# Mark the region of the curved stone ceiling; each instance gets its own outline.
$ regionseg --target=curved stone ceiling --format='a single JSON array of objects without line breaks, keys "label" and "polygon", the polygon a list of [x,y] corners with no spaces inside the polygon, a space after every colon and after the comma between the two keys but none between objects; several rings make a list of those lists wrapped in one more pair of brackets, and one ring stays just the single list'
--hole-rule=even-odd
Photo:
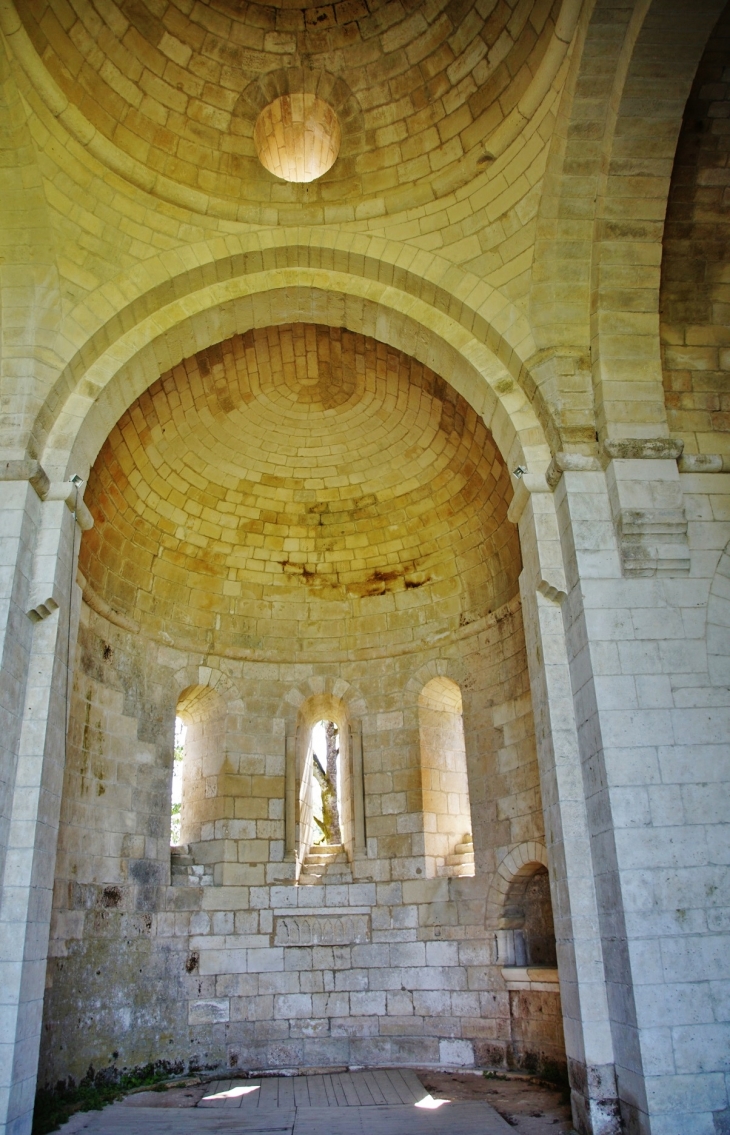
[{"label": "curved stone ceiling", "polygon": [[[217,0],[197,4],[179,0],[95,0],[39,0],[18,6],[19,16],[49,74],[93,127],[141,166],[180,185],[215,198],[264,206],[301,202],[332,205],[401,193],[406,208],[472,179],[483,170],[485,139],[516,109],[541,67],[567,48],[560,31],[554,38],[562,0],[484,0],[480,3],[436,0],[430,5],[399,0],[343,0],[332,5],[284,2],[263,4]],[[320,182],[307,188],[283,184],[259,166],[254,143],[254,125],[261,110],[277,96],[307,90],[331,104],[343,128],[339,159]]]},{"label": "curved stone ceiling", "polygon": [[288,651],[305,639],[377,645],[411,641],[486,615],[515,595],[520,564],[516,528],[505,519],[511,492],[509,475],[483,422],[448,384],[420,363],[372,339],[339,329],[298,324],[249,332],[192,357],[160,378],[121,418],[95,461],[85,498],[97,522],[82,540],[80,567],[94,599],[162,640],[224,650],[232,647]]}]

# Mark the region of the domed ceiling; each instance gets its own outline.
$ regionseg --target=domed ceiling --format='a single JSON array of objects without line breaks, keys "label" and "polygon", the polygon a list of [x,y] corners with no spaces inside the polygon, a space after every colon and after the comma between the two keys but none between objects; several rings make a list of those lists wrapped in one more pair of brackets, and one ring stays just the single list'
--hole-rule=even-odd
[{"label": "domed ceiling", "polygon": [[422,635],[444,633],[494,610],[515,595],[520,562],[516,528],[505,519],[511,492],[509,475],[483,422],[446,382],[418,362],[370,338],[328,327],[299,324],[249,332],[196,355],[161,377],[122,417],[97,457],[85,497],[97,523],[83,538],[79,563],[91,605],[165,642],[226,652],[266,651],[288,655],[303,644],[330,649],[414,642]]},{"label": "domed ceiling", "polygon": [[[300,202],[346,205],[363,199],[401,193],[401,207],[422,203],[483,172],[485,138],[512,112],[534,78],[554,36],[561,0],[432,0],[346,0],[326,6],[301,0],[264,4],[219,0],[204,3],[185,0],[79,0],[70,7],[65,0],[31,0],[18,6],[20,17],[49,74],[98,132],[145,169],[199,193],[231,204],[231,214],[242,218],[240,204],[259,203],[250,218],[269,223],[264,205]],[[263,169],[255,154],[254,127],[260,111],[281,94],[315,92],[335,110],[343,132],[340,156],[326,176],[306,188],[285,183]]]}]

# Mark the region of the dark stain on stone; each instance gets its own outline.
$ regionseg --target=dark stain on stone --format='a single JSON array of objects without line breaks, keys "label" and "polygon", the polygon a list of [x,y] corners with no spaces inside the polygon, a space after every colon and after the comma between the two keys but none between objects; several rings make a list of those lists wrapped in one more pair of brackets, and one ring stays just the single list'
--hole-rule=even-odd
[{"label": "dark stain on stone", "polygon": [[101,900],[104,907],[110,908],[114,908],[119,906],[122,900],[122,892],[119,886],[105,886],[103,891]]}]

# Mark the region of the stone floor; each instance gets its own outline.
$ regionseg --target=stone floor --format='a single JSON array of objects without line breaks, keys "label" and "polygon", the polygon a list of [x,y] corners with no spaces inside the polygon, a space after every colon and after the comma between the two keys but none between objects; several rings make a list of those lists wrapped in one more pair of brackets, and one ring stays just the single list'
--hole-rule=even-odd
[{"label": "stone floor", "polygon": [[77,1114],[61,1129],[62,1135],[211,1135],[216,1132],[246,1135],[493,1135],[502,1135],[511,1130],[527,1135],[567,1135],[571,1130],[568,1111],[561,1103],[557,1093],[523,1078],[486,1079],[480,1075],[391,1069],[293,1077],[269,1077],[192,1083],[162,1091],[137,1092],[100,1112]]}]

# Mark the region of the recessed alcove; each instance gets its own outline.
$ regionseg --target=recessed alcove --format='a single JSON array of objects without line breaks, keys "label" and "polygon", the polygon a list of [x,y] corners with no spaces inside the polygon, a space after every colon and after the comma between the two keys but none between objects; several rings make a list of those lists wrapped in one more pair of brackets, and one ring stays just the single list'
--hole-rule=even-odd
[{"label": "recessed alcove", "polygon": [[84,498],[97,522],[81,541],[80,563],[90,604],[133,620],[143,634],[174,648],[210,650],[231,657],[271,660],[291,657],[293,640],[298,655],[340,660],[377,647],[387,655],[434,633],[437,624],[447,635],[492,613],[516,596],[521,563],[517,528],[506,519],[512,492],[509,474],[486,425],[462,397],[428,367],[371,338],[336,328],[296,324],[247,332],[198,353],[166,373],[123,413],[97,457]]},{"label": "recessed alcove", "polygon": [[[371,337],[320,324],[292,324],[247,331],[198,352],[163,374],[121,414],[92,466],[85,498],[96,524],[82,538],[80,556],[84,593],[58,864],[61,878],[108,881],[125,890],[121,901],[151,917],[138,941],[91,919],[49,994],[48,1014],[57,1012],[69,983],[94,985],[102,952],[131,983],[162,957],[167,981],[149,997],[138,987],[129,995],[144,1026],[129,1030],[104,1022],[104,1036],[133,1064],[154,1049],[154,1037],[174,1021],[168,1056],[188,1061],[193,1038],[229,1066],[267,1067],[281,1058],[282,1040],[321,1062],[397,1063],[403,1043],[424,1062],[439,1060],[443,988],[473,991],[448,1005],[464,1061],[482,1060],[483,1030],[474,999],[503,987],[483,923],[489,870],[499,842],[543,834],[518,581],[522,565],[517,527],[507,518],[513,491],[507,466],[481,416],[441,376],[416,359]],[[185,728],[179,843],[170,851],[170,805],[176,718]],[[129,738],[114,787],[105,757],[116,735]],[[74,1060],[90,1062],[95,1041],[84,1034],[74,1039]],[[324,814],[335,769],[336,826]],[[323,1001],[325,980],[336,984],[336,1013]],[[74,887],[57,890],[61,902],[77,902]],[[82,893],[85,911],[97,904],[97,893]],[[389,1001],[395,965],[401,993]],[[103,841],[83,837],[104,828]]]}]

